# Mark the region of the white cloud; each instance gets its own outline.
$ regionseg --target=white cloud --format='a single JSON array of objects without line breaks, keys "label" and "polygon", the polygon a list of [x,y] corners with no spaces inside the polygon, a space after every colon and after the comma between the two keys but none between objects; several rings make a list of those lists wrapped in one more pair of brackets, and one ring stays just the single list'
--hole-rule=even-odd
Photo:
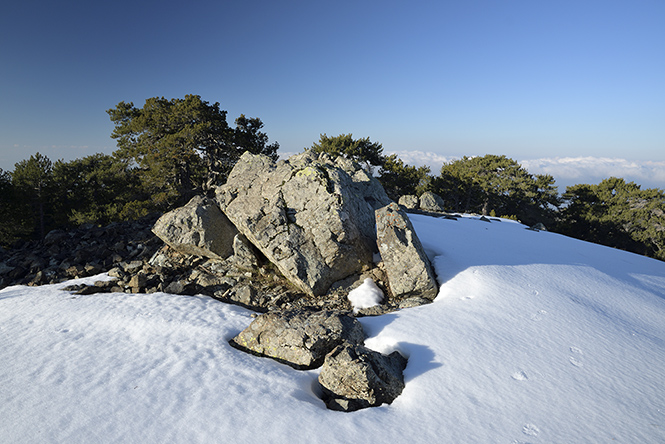
[{"label": "white cloud", "polygon": [[406,164],[420,167],[421,166],[429,166],[431,170],[432,174],[439,174],[439,172],[444,163],[457,159],[459,157],[447,157],[433,152],[415,151],[392,151],[385,154],[395,154]]},{"label": "white cloud", "polygon": [[563,187],[579,183],[597,183],[606,178],[617,177],[640,184],[644,188],[665,188],[665,161],[637,161],[620,158],[594,157],[555,157],[551,158],[528,159],[520,161],[521,165],[532,174],[550,174],[556,179],[558,184]]}]

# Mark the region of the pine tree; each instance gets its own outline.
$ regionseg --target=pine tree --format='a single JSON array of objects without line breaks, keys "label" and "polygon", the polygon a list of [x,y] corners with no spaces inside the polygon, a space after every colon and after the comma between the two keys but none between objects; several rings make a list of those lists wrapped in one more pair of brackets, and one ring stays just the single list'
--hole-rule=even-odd
[{"label": "pine tree", "polygon": [[46,228],[51,225],[52,221],[53,174],[53,164],[49,158],[37,153],[27,160],[23,160],[15,164],[14,170],[12,174],[12,183],[23,200],[31,205],[33,210],[33,223],[34,229],[40,239],[43,239],[46,233]]},{"label": "pine tree", "polygon": [[325,134],[321,134],[319,142],[313,144],[311,148],[314,152],[321,153],[327,153],[334,157],[342,156],[363,164],[370,173],[374,167],[383,165],[385,158],[382,153],[383,149],[381,143],[371,142],[369,137],[357,139],[353,139],[352,134],[343,134],[334,137],[330,137]]}]

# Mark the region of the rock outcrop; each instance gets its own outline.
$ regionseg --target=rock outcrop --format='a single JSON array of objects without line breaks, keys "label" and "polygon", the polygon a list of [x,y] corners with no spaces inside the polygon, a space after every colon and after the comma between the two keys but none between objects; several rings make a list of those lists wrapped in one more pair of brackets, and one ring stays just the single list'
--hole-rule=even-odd
[{"label": "rock outcrop", "polygon": [[201,196],[195,196],[184,206],[168,212],[158,219],[153,228],[153,233],[174,249],[184,254],[207,257],[214,259],[225,259],[234,253],[234,238],[238,232],[236,228],[220,210],[215,201]]},{"label": "rock outcrop", "polygon": [[394,202],[376,211],[377,242],[391,291],[396,298],[401,299],[416,296],[431,300],[435,298],[438,292],[438,286],[431,265],[407,215]]},{"label": "rock outcrop", "polygon": [[326,357],[318,378],[323,390],[323,399],[329,409],[344,411],[353,411],[386,403],[390,404],[400,395],[405,385],[403,376],[403,372],[407,364],[407,359],[396,351],[387,356],[360,345],[342,344],[329,353]]},{"label": "rock outcrop", "polygon": [[[404,388],[403,374],[407,360],[396,352],[386,356],[363,347],[364,331],[356,316],[377,316],[395,310],[429,303],[437,296],[438,288],[432,267],[405,211],[389,199],[379,182],[355,162],[309,151],[277,163],[265,156],[245,153],[233,169],[226,184],[217,188],[214,198],[197,196],[184,206],[149,221],[115,224],[102,228],[90,226],[68,232],[55,229],[40,243],[28,243],[12,253],[0,250],[0,286],[18,283],[37,285],[106,272],[112,278],[89,285],[72,285],[64,289],[81,294],[108,292],[202,294],[263,313],[228,343],[242,351],[274,359],[298,369],[322,368],[319,378],[327,408],[350,411],[392,402]],[[427,192],[419,199],[415,196],[399,200],[410,211],[444,217],[442,200]],[[347,295],[369,278],[385,296],[378,305],[357,303],[355,313]]]},{"label": "rock outcrop", "polygon": [[298,369],[312,369],[322,365],[327,354],[342,343],[363,344],[364,340],[364,334],[361,324],[353,317],[343,312],[326,310],[317,311],[294,309],[260,315],[244,330],[230,341],[231,345],[244,351],[274,359]]},{"label": "rock outcrop", "polygon": [[379,182],[354,162],[341,157],[334,160],[325,154],[316,154],[310,151],[276,163],[266,156],[244,153],[230,174],[226,184],[218,188],[217,197],[220,207],[243,235],[271,262],[275,264],[284,276],[309,295],[323,295],[336,282],[372,266],[373,254],[376,250],[375,239],[374,211],[390,202]]}]

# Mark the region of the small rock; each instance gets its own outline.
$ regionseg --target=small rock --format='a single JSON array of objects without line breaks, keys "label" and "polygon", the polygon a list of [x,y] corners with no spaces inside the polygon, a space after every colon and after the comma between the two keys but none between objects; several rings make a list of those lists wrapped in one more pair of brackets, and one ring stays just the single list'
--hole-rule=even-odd
[{"label": "small rock", "polygon": [[404,195],[399,198],[398,203],[400,205],[405,207],[406,209],[411,210],[418,209],[419,205],[419,199],[417,196],[413,195]]},{"label": "small rock", "polygon": [[406,367],[408,360],[396,351],[387,356],[360,345],[354,345],[346,343],[337,347],[327,355],[318,378],[323,390],[323,398],[328,408],[333,410],[348,411],[353,411],[386,403],[390,404],[400,395],[404,387],[403,371]]}]

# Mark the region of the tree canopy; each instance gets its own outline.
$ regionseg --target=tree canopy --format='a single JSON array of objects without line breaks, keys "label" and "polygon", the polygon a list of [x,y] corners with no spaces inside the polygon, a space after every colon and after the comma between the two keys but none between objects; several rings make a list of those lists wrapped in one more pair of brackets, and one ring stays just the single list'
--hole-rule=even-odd
[{"label": "tree canopy", "polygon": [[370,172],[373,166],[381,166],[386,158],[383,155],[383,146],[379,143],[371,142],[369,137],[354,139],[352,134],[343,134],[329,138],[325,133],[320,135],[320,139],[318,143],[314,143],[311,148],[314,152],[321,153],[327,153],[333,156],[342,156],[363,164]]},{"label": "tree canopy", "polygon": [[467,157],[444,164],[439,177],[433,181],[433,190],[442,197],[454,212],[474,212],[486,215],[493,213],[500,216],[514,216],[528,224],[539,222],[547,224],[553,221],[554,213],[560,202],[553,176],[547,175],[532,175],[515,161],[503,155],[486,155],[482,157]]},{"label": "tree canopy", "polygon": [[430,168],[426,166],[418,167],[405,164],[395,153],[386,157],[384,162],[379,169],[379,180],[390,198],[396,201],[403,195],[419,195],[426,191],[431,181],[430,175]]},{"label": "tree canopy", "polygon": [[117,140],[118,150],[113,154],[118,158],[132,161],[145,172],[141,176],[143,185],[157,203],[163,202],[162,207],[172,206],[176,201],[186,200],[201,189],[222,183],[243,152],[248,151],[257,154],[264,154],[276,158],[279,144],[267,144],[268,138],[261,130],[263,124],[259,118],[248,118],[243,115],[236,119],[236,128],[231,128],[226,121],[227,112],[220,109],[219,103],[210,104],[196,95],[186,95],[184,99],[167,99],[155,97],[147,99],[142,108],[137,108],[131,103],[120,102],[116,107],[106,111],[115,125],[111,137]]},{"label": "tree canopy", "polygon": [[563,196],[566,204],[561,212],[558,230],[563,234],[589,241],[615,247],[665,260],[665,192],[659,189],[643,189],[638,185],[620,178],[611,177],[602,181],[596,185],[580,184],[568,187]]},{"label": "tree canopy", "polygon": [[47,219],[53,212],[48,210],[52,206],[53,177],[53,164],[49,158],[37,152],[28,159],[16,163],[12,176],[12,183],[16,190],[23,198],[22,204],[29,204],[34,214],[34,231],[38,234],[39,238],[43,238],[51,221]]}]

